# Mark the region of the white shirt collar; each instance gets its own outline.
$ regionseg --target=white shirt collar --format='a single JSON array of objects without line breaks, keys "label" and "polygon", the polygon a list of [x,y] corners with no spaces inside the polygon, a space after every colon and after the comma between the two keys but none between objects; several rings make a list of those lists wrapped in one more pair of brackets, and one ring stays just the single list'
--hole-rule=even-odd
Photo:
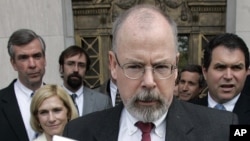
[{"label": "white shirt collar", "polygon": [[117,87],[112,81],[111,79],[110,81],[110,94],[112,102],[112,105],[115,106],[115,100],[117,92]]},{"label": "white shirt collar", "polygon": [[[167,115],[167,111],[161,118],[153,122],[155,126],[154,130],[153,131],[154,133],[160,137],[164,137],[166,132],[166,120],[165,120]],[[127,124],[128,130],[130,135],[134,134],[137,130],[140,130],[135,126],[134,126],[135,124],[138,120],[133,117],[126,109],[127,108],[124,108],[123,113],[125,115],[125,119]]]},{"label": "white shirt collar", "polygon": [[28,97],[30,98],[32,93],[33,93],[33,90],[32,90],[28,88],[24,85],[23,85],[19,79],[17,79],[16,84],[16,85],[19,89],[20,90],[21,90],[23,94],[24,94]]},{"label": "white shirt collar", "polygon": [[[242,94],[238,94],[238,95],[234,97],[234,98],[229,101],[225,103],[223,103],[223,105],[226,109],[227,111],[231,111],[232,112],[236,103],[239,98],[239,96]],[[208,94],[208,107],[213,108],[218,104],[215,100],[211,99],[213,98],[211,97],[209,91]]]},{"label": "white shirt collar", "polygon": [[73,93],[77,95],[77,97],[78,97],[83,94],[84,86],[83,85],[75,92],[73,92],[68,89],[63,85],[62,86],[64,87],[68,94],[72,95]]}]

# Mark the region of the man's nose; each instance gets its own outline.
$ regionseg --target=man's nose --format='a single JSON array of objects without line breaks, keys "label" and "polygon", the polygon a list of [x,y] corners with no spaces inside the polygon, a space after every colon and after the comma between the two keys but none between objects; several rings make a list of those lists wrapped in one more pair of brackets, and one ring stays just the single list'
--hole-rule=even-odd
[{"label": "man's nose", "polygon": [[78,72],[79,70],[79,65],[77,64],[75,64],[73,70],[74,68],[74,72]]},{"label": "man's nose", "polygon": [[36,64],[34,58],[30,57],[28,61],[30,67],[35,67]]},{"label": "man's nose", "polygon": [[189,84],[185,83],[183,85],[183,90],[187,90],[188,89],[188,85]]},{"label": "man's nose", "polygon": [[223,76],[225,79],[232,79],[233,73],[231,69],[229,68],[227,69],[226,70]]},{"label": "man's nose", "polygon": [[143,85],[148,88],[152,88],[155,87],[156,84],[154,78],[154,73],[152,68],[146,68],[144,73],[143,76]]}]

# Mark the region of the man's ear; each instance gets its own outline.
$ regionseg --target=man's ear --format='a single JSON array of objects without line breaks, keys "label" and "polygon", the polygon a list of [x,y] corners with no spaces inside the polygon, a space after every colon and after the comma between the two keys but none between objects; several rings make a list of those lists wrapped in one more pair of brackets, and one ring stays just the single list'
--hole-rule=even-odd
[{"label": "man's ear", "polygon": [[178,67],[179,62],[179,58],[180,54],[179,51],[176,55],[176,64]]},{"label": "man's ear", "polygon": [[207,69],[203,67],[202,66],[202,71],[204,79],[207,80]]},{"label": "man's ear", "polygon": [[12,66],[15,71],[17,71],[16,63],[14,59],[12,58],[10,58],[10,61]]},{"label": "man's ear", "polygon": [[112,76],[115,80],[117,79],[117,75],[116,68],[118,64],[117,64],[114,52],[113,51],[109,51],[109,61],[110,65],[109,63],[110,67],[110,71]]},{"label": "man's ear", "polygon": [[176,55],[176,62],[175,66],[176,64],[176,69],[175,74],[176,72],[175,76],[175,80],[179,79],[178,78],[178,66],[180,53],[178,52]]},{"label": "man's ear", "polygon": [[60,65],[59,70],[60,74],[64,73],[63,72],[63,67],[64,66]]}]

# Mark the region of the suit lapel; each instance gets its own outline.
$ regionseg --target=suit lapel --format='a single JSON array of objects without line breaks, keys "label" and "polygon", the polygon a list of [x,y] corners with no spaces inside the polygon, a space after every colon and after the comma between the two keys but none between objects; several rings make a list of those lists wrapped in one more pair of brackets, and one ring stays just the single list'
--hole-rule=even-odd
[{"label": "suit lapel", "polygon": [[166,134],[166,140],[170,140],[181,141],[187,140],[187,137],[190,132],[191,134],[191,132],[194,127],[194,126],[191,120],[187,115],[191,114],[190,113],[186,113],[182,106],[180,105],[179,101],[175,100],[173,100],[171,107],[170,107],[167,115]]},{"label": "suit lapel", "polygon": [[85,87],[83,92],[84,96],[83,95],[84,100],[83,115],[86,115],[84,114],[91,112],[89,111],[93,111],[94,104],[94,100],[95,100],[93,96],[93,94],[89,89]]},{"label": "suit lapel", "polygon": [[26,131],[25,126],[22,119],[21,114],[17,100],[15,95],[14,88],[14,82],[12,82],[12,83],[7,89],[5,94],[4,92],[4,95],[2,99],[3,109],[3,113],[5,113],[6,118],[9,122],[10,126],[11,126],[13,131],[16,133],[20,140],[28,140],[28,137]]}]

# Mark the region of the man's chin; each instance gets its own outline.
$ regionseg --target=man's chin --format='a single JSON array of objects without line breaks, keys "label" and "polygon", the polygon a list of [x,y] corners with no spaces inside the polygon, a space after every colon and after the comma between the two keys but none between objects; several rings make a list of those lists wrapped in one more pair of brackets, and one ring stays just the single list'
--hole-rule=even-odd
[{"label": "man's chin", "polygon": [[83,84],[79,82],[80,83],[68,83],[69,86],[74,89],[77,89]]},{"label": "man's chin", "polygon": [[28,81],[30,82],[28,83],[35,84],[43,82],[42,81],[41,77],[30,77]]}]

